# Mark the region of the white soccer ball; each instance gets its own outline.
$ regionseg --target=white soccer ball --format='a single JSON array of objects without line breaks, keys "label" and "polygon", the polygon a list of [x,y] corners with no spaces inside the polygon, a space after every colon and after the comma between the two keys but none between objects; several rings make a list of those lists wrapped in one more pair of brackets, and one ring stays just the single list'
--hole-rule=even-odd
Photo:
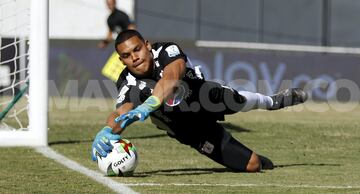
[{"label": "white soccer ball", "polygon": [[113,148],[112,150],[106,157],[102,157],[98,154],[96,154],[97,158],[97,163],[99,168],[105,175],[110,176],[132,176],[135,169],[138,163],[138,158],[136,150],[136,148],[129,140],[125,139],[121,139],[117,141],[111,141],[112,146],[113,144]]}]

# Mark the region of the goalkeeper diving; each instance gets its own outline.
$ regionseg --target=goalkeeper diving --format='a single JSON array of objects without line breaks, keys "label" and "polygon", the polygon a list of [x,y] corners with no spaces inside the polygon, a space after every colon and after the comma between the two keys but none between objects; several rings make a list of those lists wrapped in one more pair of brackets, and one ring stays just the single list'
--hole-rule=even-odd
[{"label": "goalkeeper diving", "polygon": [[109,140],[116,140],[121,138],[120,134],[134,122],[146,120],[150,117],[153,124],[162,130],[166,130],[169,137],[174,138],[179,142],[197,150],[201,154],[234,171],[247,172],[257,172],[263,169],[273,169],[274,165],[271,160],[256,153],[236,139],[217,122],[223,121],[225,115],[257,109],[276,110],[302,103],[307,100],[307,94],[300,88],[287,89],[271,96],[245,91],[237,91],[230,87],[218,83],[205,80],[199,66],[193,66],[185,54],[177,44],[170,42],[160,42],[152,44],[143,38],[141,34],[134,30],[126,30],[119,33],[115,41],[115,50],[126,67],[121,73],[117,82],[119,92],[116,102],[116,110],[109,115],[106,126],[98,132],[92,145],[92,159],[96,160],[96,154],[104,157],[113,149]]}]

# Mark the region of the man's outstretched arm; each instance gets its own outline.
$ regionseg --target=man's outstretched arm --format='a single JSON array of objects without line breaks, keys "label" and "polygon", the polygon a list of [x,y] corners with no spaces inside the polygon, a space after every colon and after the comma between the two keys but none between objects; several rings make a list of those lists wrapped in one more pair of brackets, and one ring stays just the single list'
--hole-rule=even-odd
[{"label": "man's outstretched arm", "polygon": [[123,132],[123,130],[120,126],[121,123],[119,122],[115,122],[115,119],[121,115],[122,115],[128,112],[134,108],[134,107],[132,103],[125,103],[122,105],[109,115],[107,119],[107,126],[111,127],[114,134],[119,134]]},{"label": "man's outstretched arm", "polygon": [[106,36],[105,39],[99,42],[97,46],[99,47],[97,48],[102,48],[102,49],[107,47],[108,45],[112,40],[112,32],[109,28]]},{"label": "man's outstretched arm", "polygon": [[186,67],[184,59],[176,59],[176,60],[167,65],[164,69],[162,77],[156,84],[153,92],[151,96],[145,100],[142,104],[127,113],[115,118],[116,123],[122,121],[120,128],[125,129],[129,125],[134,122],[138,120],[143,121],[148,117],[150,113],[156,110],[160,107],[164,100],[168,98],[175,90],[177,86],[178,82],[184,75]]},{"label": "man's outstretched arm", "polygon": [[184,59],[177,59],[165,67],[164,70],[162,78],[156,84],[153,92],[152,95],[157,97],[161,103],[166,99],[173,93],[177,86],[179,80],[180,80],[184,77],[186,66]]},{"label": "man's outstretched arm", "polygon": [[133,104],[131,103],[125,103],[118,108],[108,116],[107,121],[107,125],[102,128],[97,134],[93,142],[92,147],[92,160],[96,161],[97,159],[97,154],[98,154],[103,157],[106,157],[107,153],[112,150],[112,146],[110,142],[112,140],[118,140],[122,137],[119,134],[124,130],[120,127],[120,123],[116,123],[115,120],[116,117],[129,111],[133,108]]}]

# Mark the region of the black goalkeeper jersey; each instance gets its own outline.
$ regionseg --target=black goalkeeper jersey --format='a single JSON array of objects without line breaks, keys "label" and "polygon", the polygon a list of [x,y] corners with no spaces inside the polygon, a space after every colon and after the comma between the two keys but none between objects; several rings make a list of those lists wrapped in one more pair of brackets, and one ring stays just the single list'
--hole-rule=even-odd
[{"label": "black goalkeeper jersey", "polygon": [[[135,107],[141,104],[151,95],[155,85],[161,79],[164,68],[169,64],[177,59],[184,59],[186,62],[186,71],[183,79],[179,81],[178,87],[172,96],[164,102],[162,106],[157,110],[150,114],[153,123],[160,128],[172,131],[182,127],[189,121],[192,125],[198,124],[201,125],[201,122],[207,122],[209,119],[214,121],[223,119],[222,111],[211,110],[203,107],[203,103],[199,101],[211,101],[210,98],[220,96],[218,91],[223,91],[223,87],[221,90],[210,90],[208,85],[214,85],[213,82],[206,82],[203,75],[200,70],[200,66],[193,66],[190,61],[180,48],[176,43],[164,42],[161,43],[156,43],[152,45],[152,51],[154,58],[154,70],[151,76],[144,78],[138,78],[125,68],[119,77],[117,84],[119,92],[116,106],[117,108],[123,104],[129,102],[133,103]],[[221,85],[216,84],[216,88],[221,88]]]}]

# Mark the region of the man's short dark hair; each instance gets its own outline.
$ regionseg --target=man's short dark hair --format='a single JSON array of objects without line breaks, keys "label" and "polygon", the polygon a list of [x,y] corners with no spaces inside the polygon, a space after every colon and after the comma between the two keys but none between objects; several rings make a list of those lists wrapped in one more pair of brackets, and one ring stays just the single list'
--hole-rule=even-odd
[{"label": "man's short dark hair", "polygon": [[117,50],[117,46],[127,40],[133,37],[133,36],[137,36],[140,40],[145,41],[141,34],[138,31],[130,29],[126,29],[128,30],[125,30],[121,32],[117,35],[117,37],[115,41],[115,50]]}]

